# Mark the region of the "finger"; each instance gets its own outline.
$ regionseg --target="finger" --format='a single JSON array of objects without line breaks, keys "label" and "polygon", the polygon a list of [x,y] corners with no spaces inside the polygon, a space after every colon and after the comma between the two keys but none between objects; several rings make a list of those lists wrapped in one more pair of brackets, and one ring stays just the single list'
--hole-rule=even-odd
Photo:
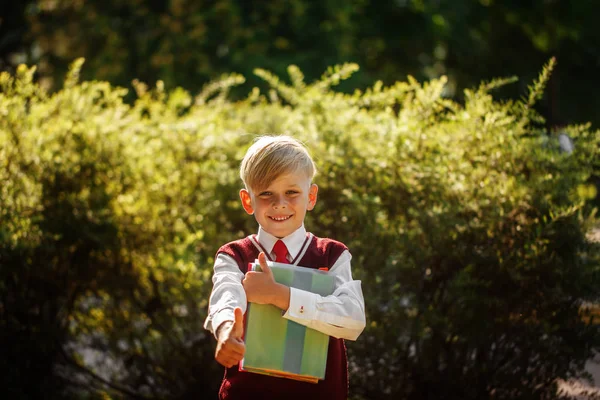
[{"label": "finger", "polygon": [[244,357],[245,351],[245,344],[242,339],[237,339],[234,343],[233,351],[240,360]]},{"label": "finger", "polygon": [[243,359],[244,355],[243,352],[221,351],[216,354],[215,358],[220,364],[225,365],[231,365],[232,363],[236,363]]},{"label": "finger", "polygon": [[259,252],[258,258],[261,268],[262,272],[263,272],[271,276],[272,276],[272,272],[270,268],[267,263],[266,257],[263,251],[260,254]]},{"label": "finger", "polygon": [[245,345],[241,339],[232,339],[224,346],[223,353],[224,355],[233,356],[239,357],[241,359],[245,353]]},{"label": "finger", "polygon": [[226,354],[221,354],[219,358],[223,363],[230,364],[228,365],[236,364],[242,360],[243,358],[243,354],[233,353],[224,353]]},{"label": "finger", "polygon": [[247,278],[253,275],[259,274],[262,272],[254,271],[247,271],[245,275],[243,280],[242,281],[242,282],[247,279],[249,279]]},{"label": "finger", "polygon": [[251,272],[247,272],[243,280],[242,281],[242,285],[246,291],[247,289],[248,291],[248,284],[249,286],[254,278],[251,276],[253,275],[261,273],[259,272],[249,271]]},{"label": "finger", "polygon": [[242,338],[244,330],[243,323],[243,313],[240,307],[236,307],[234,310],[234,324],[232,330],[232,334],[233,338],[240,339]]},{"label": "finger", "polygon": [[232,357],[222,357],[216,360],[222,365],[228,368],[232,367],[233,365],[237,364],[238,360],[237,362],[236,359]]}]

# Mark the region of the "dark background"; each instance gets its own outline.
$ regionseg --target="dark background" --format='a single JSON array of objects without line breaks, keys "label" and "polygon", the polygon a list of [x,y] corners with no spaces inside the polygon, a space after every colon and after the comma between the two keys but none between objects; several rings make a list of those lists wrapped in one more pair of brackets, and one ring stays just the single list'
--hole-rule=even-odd
[{"label": "dark background", "polygon": [[194,94],[207,82],[223,73],[236,72],[245,75],[247,84],[234,93],[245,94],[251,86],[263,84],[252,74],[255,68],[265,68],[283,77],[288,64],[297,64],[311,83],[330,66],[345,62],[357,62],[362,70],[340,88],[346,90],[368,87],[377,79],[389,84],[412,75],[420,80],[447,75],[449,79],[448,95],[460,100],[464,89],[497,77],[518,76],[519,82],[501,90],[497,95],[506,98],[520,96],[548,59],[555,56],[558,62],[544,100],[539,106],[551,127],[569,123],[600,122],[596,111],[599,105],[600,30],[596,20],[600,7],[598,1],[536,0],[479,0],[425,0],[291,1],[277,0],[261,2],[226,0],[209,1],[95,0],[34,1],[23,0],[3,3],[0,13],[0,69],[11,70],[20,62],[38,65],[38,78],[52,88],[62,79],[70,62],[81,55],[87,59],[82,77],[103,80],[130,88],[134,78],[150,83],[163,79],[168,90],[180,85]]}]

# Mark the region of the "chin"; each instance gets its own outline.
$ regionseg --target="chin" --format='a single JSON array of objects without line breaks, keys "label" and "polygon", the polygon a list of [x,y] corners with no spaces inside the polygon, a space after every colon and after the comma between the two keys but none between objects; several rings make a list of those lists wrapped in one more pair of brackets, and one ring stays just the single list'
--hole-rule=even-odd
[{"label": "chin", "polygon": [[290,230],[291,229],[271,229],[270,228],[269,233],[276,237],[281,238],[282,238],[294,232],[294,229]]},{"label": "chin", "polygon": [[278,238],[282,238],[290,234],[292,232],[288,231],[273,231],[272,235]]}]

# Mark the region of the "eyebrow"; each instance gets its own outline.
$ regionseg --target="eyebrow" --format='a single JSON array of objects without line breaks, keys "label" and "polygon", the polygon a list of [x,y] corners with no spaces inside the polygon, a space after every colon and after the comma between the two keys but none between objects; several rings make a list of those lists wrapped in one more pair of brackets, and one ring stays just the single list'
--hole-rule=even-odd
[{"label": "eyebrow", "polygon": [[[289,190],[291,189],[302,190],[302,186],[298,184],[295,183],[285,187],[284,188],[283,190]],[[258,191],[258,193],[269,192],[274,190],[273,188],[269,187],[263,189]]]}]

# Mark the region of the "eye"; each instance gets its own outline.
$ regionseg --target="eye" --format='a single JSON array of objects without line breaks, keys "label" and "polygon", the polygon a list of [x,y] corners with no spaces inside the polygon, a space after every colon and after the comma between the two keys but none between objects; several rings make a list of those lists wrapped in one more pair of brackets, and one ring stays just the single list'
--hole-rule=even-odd
[{"label": "eye", "polygon": [[268,191],[264,191],[264,192],[259,193],[259,197],[267,197],[271,195],[272,193]]},{"label": "eye", "polygon": [[285,193],[288,195],[295,195],[299,194],[299,191],[295,190],[289,190]]}]

